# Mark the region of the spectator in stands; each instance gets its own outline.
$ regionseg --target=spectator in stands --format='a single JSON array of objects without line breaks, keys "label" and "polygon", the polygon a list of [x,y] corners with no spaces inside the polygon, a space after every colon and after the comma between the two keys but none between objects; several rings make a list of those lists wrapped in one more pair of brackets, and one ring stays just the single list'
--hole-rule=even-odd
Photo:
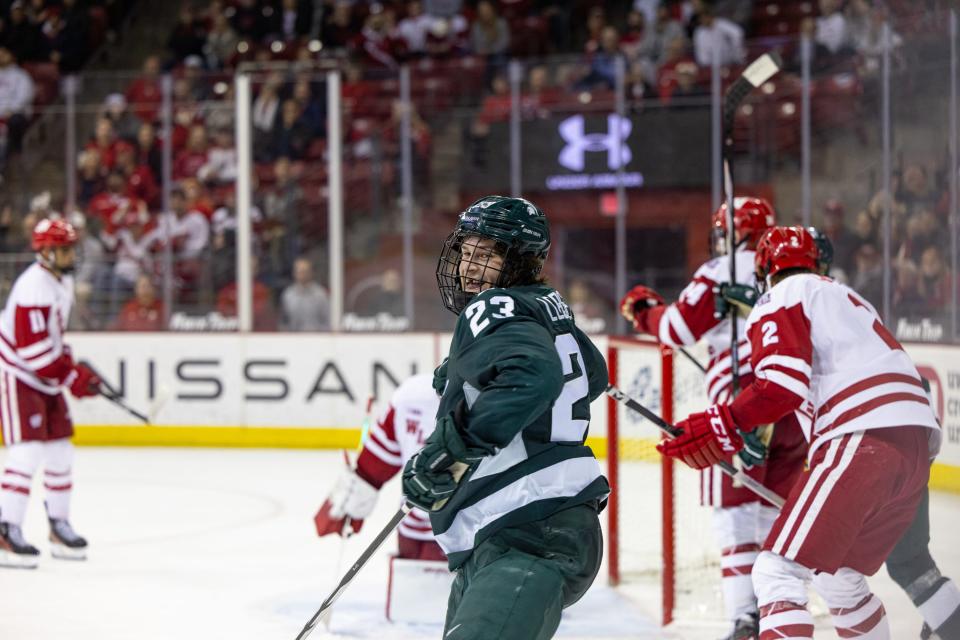
[{"label": "spectator in stands", "polygon": [[443,60],[465,54],[469,47],[469,26],[464,16],[457,14],[452,16],[434,17],[427,34],[426,41],[427,54],[434,59]]},{"label": "spectator in stands", "polygon": [[157,298],[156,290],[149,275],[143,274],[136,281],[133,298],[127,301],[120,310],[110,328],[114,331],[163,331],[165,327],[165,314],[162,301]]},{"label": "spectator in stands", "polygon": [[136,155],[138,164],[147,166],[150,170],[155,180],[158,182],[162,179],[162,148],[153,125],[145,122],[141,124],[138,130],[136,138]]},{"label": "spectator in stands", "polygon": [[186,147],[177,156],[173,168],[173,177],[177,180],[197,176],[200,168],[206,164],[209,156],[206,129],[203,124],[194,124],[190,127]]},{"label": "spectator in stands", "polygon": [[57,62],[61,73],[68,74],[75,73],[80,70],[88,55],[90,47],[89,42],[90,24],[87,6],[78,4],[77,0],[63,0],[61,10],[52,14],[58,16],[59,22],[59,33],[56,45],[53,52],[57,54],[56,59],[51,55],[51,61]]},{"label": "spectator in stands", "polygon": [[101,109],[101,116],[111,121],[115,134],[120,138],[133,141],[135,138],[139,129],[140,123],[139,119],[127,109],[127,101],[123,94],[119,93],[107,94]]},{"label": "spectator in stands", "polygon": [[381,6],[379,11],[370,11],[360,35],[356,41],[357,55],[367,64],[396,70],[398,66],[398,59],[400,41],[393,38],[389,30],[386,15]]},{"label": "spectator in stands", "polygon": [[549,69],[544,65],[536,65],[531,67],[528,73],[526,89],[521,97],[521,108],[524,119],[543,118],[550,117],[550,109],[560,101],[560,91],[551,81]]},{"label": "spectator in stands", "polygon": [[708,102],[702,99],[709,95],[709,90],[698,82],[699,71],[696,64],[692,62],[680,62],[675,67],[675,75],[676,83],[672,86],[667,94],[661,93],[661,98],[664,103],[670,105],[673,109],[696,108],[703,108]]},{"label": "spectator in stands", "polygon": [[207,35],[203,50],[204,52],[207,66],[212,69],[223,69],[229,64],[237,52],[237,46],[240,40],[235,30],[231,27],[227,18],[222,11],[212,14],[212,25]]},{"label": "spectator in stands", "polygon": [[111,248],[117,253],[113,271],[113,290],[115,299],[119,299],[118,295],[132,291],[138,277],[143,273],[150,273],[153,269],[154,252],[159,248],[158,237],[154,232],[154,222],[145,210],[130,209],[125,214],[120,225],[112,236],[113,244]]},{"label": "spectator in stands", "polygon": [[325,135],[326,129],[326,111],[325,104],[314,95],[312,84],[308,78],[300,78],[294,84],[291,98],[297,102],[301,113],[300,117],[309,129],[311,138]]},{"label": "spectator in stands", "polygon": [[309,127],[301,118],[301,109],[297,101],[293,99],[288,99],[283,102],[281,109],[281,116],[272,133],[269,148],[268,159],[286,156],[298,160],[304,158],[311,139],[311,133]]},{"label": "spectator in stands", "polygon": [[715,15],[714,10],[711,6],[704,3],[698,15],[699,23],[694,32],[694,54],[697,64],[704,67],[711,67],[716,56],[721,66],[743,63],[745,54],[743,29],[734,22]]},{"label": "spectator in stands", "polygon": [[841,10],[841,4],[839,0],[819,0],[820,14],[815,20],[815,35],[814,40],[815,44],[823,48],[830,54],[835,55],[844,51],[849,51],[851,43],[846,18]]},{"label": "spectator in stands", "polygon": [[280,91],[283,85],[283,76],[279,73],[275,72],[268,75],[265,81],[252,105],[251,119],[254,130],[254,144],[255,156],[260,160],[266,159],[269,154],[269,149],[273,132],[278,120],[281,103]]},{"label": "spectator in stands", "polygon": [[127,182],[125,177],[119,172],[111,172],[106,179],[106,190],[93,197],[88,204],[88,215],[97,220],[105,246],[111,251],[116,248],[115,233],[123,224],[129,212],[147,213],[147,206],[145,202],[139,199],[128,195],[126,187]]},{"label": "spectator in stands", "polygon": [[168,242],[175,258],[175,269],[179,283],[181,299],[188,298],[197,291],[202,266],[206,259],[210,236],[210,226],[206,215],[191,205],[189,195],[181,188],[174,188],[170,197],[171,211],[160,216],[153,240],[160,245]]},{"label": "spectator in stands", "polygon": [[262,8],[258,6],[257,0],[238,0],[233,8],[234,12],[231,19],[233,27],[241,38],[257,43],[261,42],[266,32],[267,23],[263,10],[267,5]]},{"label": "spectator in stands", "polygon": [[656,66],[662,64],[668,56],[668,47],[670,43],[679,40],[684,42],[684,49],[686,45],[686,38],[683,27],[680,22],[674,19],[666,5],[661,5],[657,8],[655,21],[647,21],[637,54],[639,59],[648,60],[653,64],[653,68],[648,70],[646,76],[647,82],[655,82],[655,72]]},{"label": "spectator in stands", "polygon": [[280,10],[274,12],[269,21],[269,35],[274,38],[288,42],[308,36],[312,27],[313,17],[313,2],[309,0],[282,0]]},{"label": "spectator in stands", "polygon": [[634,8],[628,13],[626,25],[625,29],[621,38],[621,50],[626,56],[628,60],[632,61],[637,60],[640,56],[640,49],[642,45],[645,32],[652,30],[652,28],[648,28],[645,22],[645,18],[644,13]]},{"label": "spectator in stands", "polygon": [[589,90],[598,88],[612,91],[616,84],[616,75],[615,71],[617,59],[624,59],[624,55],[620,49],[620,38],[617,29],[612,26],[607,26],[602,30],[600,47],[591,56],[589,73],[576,84],[579,89]]},{"label": "spectator in stands", "polygon": [[595,6],[590,9],[586,22],[586,40],[584,46],[584,52],[589,55],[594,53],[600,49],[603,30],[607,25],[606,15],[602,6]]},{"label": "spectator in stands", "polygon": [[350,0],[336,0],[333,5],[333,10],[325,13],[321,29],[321,39],[326,49],[333,51],[344,50],[351,45],[360,25],[356,24]]},{"label": "spectator in stands", "polygon": [[203,24],[195,18],[193,9],[188,2],[183,2],[180,7],[177,22],[168,39],[167,46],[172,58],[172,66],[176,65],[189,56],[202,56],[206,37],[204,31]]},{"label": "spectator in stands", "polygon": [[[259,278],[259,261],[255,253],[251,260],[251,269],[254,279],[252,288],[253,308],[253,330],[258,331],[276,331],[278,322],[271,289]],[[235,280],[222,288],[217,295],[217,309],[224,317],[237,317],[237,284]]]},{"label": "spectator in stands", "polygon": [[76,268],[74,278],[78,286],[83,283],[95,290],[102,291],[107,289],[111,268],[106,259],[106,251],[97,233],[91,231],[88,227],[87,217],[77,210],[68,216],[68,220],[74,228],[77,234],[76,252],[77,256]]},{"label": "spectator in stands", "polygon": [[143,121],[152,124],[157,118],[158,112],[162,99],[162,94],[160,82],[160,75],[161,66],[159,56],[151,55],[144,61],[142,74],[130,85],[126,92],[126,99],[133,113]]},{"label": "spectator in stands", "polygon": [[854,262],[854,255],[860,243],[846,227],[844,222],[845,208],[838,199],[828,199],[823,206],[823,223],[822,230],[834,246],[834,262],[831,271],[831,275],[845,284],[849,283],[850,277],[853,271]]},{"label": "spectator in stands", "polygon": [[7,139],[6,150],[0,153],[0,163],[4,162],[8,153],[19,153],[23,136],[29,121],[34,94],[34,83],[30,76],[16,62],[10,49],[0,46],[0,123],[5,124],[7,131]]},{"label": "spectator in stands", "polygon": [[904,168],[899,187],[896,193],[896,200],[905,206],[907,214],[910,215],[922,210],[935,207],[939,197],[936,187],[930,178],[928,170],[920,163],[910,163]]},{"label": "spectator in stands", "polygon": [[484,98],[479,112],[471,125],[471,134],[474,144],[473,149],[474,153],[473,162],[478,166],[483,166],[487,160],[487,150],[485,141],[490,132],[490,127],[492,123],[505,122],[509,120],[511,109],[511,102],[510,87],[504,75],[496,75],[492,82],[493,92]]},{"label": "spectator in stands", "polygon": [[281,155],[273,164],[274,185],[270,188],[263,191],[262,210],[265,228],[263,236],[271,269],[275,272],[288,269],[292,259],[300,253],[304,239],[317,240],[317,230],[310,219],[304,219],[302,208],[304,193],[294,172],[289,158]]},{"label": "spectator in stands", "polygon": [[[880,70],[885,43],[883,24],[889,24],[887,7],[882,2],[873,7],[868,0],[851,0],[847,6],[847,24],[850,41],[859,58],[859,72],[862,77],[876,76]],[[893,63],[898,66],[903,65],[899,51],[904,39],[890,26],[890,42]]]},{"label": "spectator in stands", "polygon": [[285,288],[281,297],[281,329],[288,331],[325,331],[330,329],[330,303],[329,296],[325,288],[315,281],[311,261],[302,257],[295,260],[293,267],[293,276],[294,282]]},{"label": "spectator in stands", "polygon": [[470,48],[474,54],[485,57],[487,62],[489,77],[498,70],[505,67],[510,45],[510,31],[505,19],[497,15],[493,3],[489,0],[480,0],[476,8],[476,17],[470,30]]},{"label": "spectator in stands", "polygon": [[16,0],[9,5],[9,21],[3,29],[3,44],[19,62],[43,61],[49,57],[45,49],[39,25],[30,21],[25,11],[25,4],[20,0]]},{"label": "spectator in stands", "polygon": [[181,181],[180,185],[186,197],[188,209],[200,212],[209,221],[212,217],[213,212],[215,207],[209,196],[205,187],[198,179],[191,177]]},{"label": "spectator in stands", "polygon": [[948,308],[951,303],[951,291],[955,280],[951,274],[940,247],[936,245],[931,245],[924,250],[920,256],[918,286],[922,299],[921,312],[931,314],[942,312]]},{"label": "spectator in stands", "polygon": [[104,190],[106,171],[100,162],[100,153],[95,149],[86,149],[78,154],[78,169],[77,202],[78,206],[86,208],[93,197]]},{"label": "spectator in stands", "polygon": [[406,3],[406,16],[398,24],[398,35],[402,40],[408,56],[413,57],[420,57],[426,54],[426,40],[429,29],[433,19],[424,13],[422,0],[412,0]]},{"label": "spectator in stands", "polygon": [[232,130],[228,128],[222,128],[213,131],[214,142],[207,154],[207,161],[197,171],[197,178],[201,181],[208,184],[222,184],[234,181],[237,176],[237,154]]},{"label": "spectator in stands", "polygon": [[380,313],[388,313],[395,317],[404,317],[403,284],[400,272],[394,268],[388,268],[382,273],[365,278],[353,286],[348,296],[347,306],[360,316],[375,316]]},{"label": "spectator in stands", "polygon": [[116,154],[115,171],[123,175],[126,181],[126,192],[128,196],[144,201],[150,209],[157,210],[160,206],[160,188],[149,167],[138,163],[135,146],[125,141],[120,141],[116,148]]},{"label": "spectator in stands", "polygon": [[96,150],[99,154],[101,164],[107,171],[112,170],[115,162],[115,153],[117,142],[116,134],[111,119],[104,117],[99,117],[96,123],[93,137],[84,148]]}]

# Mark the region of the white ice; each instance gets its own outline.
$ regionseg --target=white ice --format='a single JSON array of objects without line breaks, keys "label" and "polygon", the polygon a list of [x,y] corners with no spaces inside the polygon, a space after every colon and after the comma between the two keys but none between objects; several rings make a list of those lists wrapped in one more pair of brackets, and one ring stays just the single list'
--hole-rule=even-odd
[{"label": "white ice", "polygon": [[[217,449],[79,448],[74,471],[73,525],[91,541],[89,560],[82,562],[57,561],[49,556],[41,486],[36,478],[24,534],[43,551],[40,567],[35,571],[0,569],[0,640],[213,640],[292,639],[393,511],[399,491],[395,481],[387,486],[376,511],[361,533],[343,545],[337,537],[316,538],[311,518],[343,466],[340,452]],[[653,620],[657,606],[653,590],[636,602],[637,590],[617,590],[606,586],[603,570],[595,586],[581,602],[567,610],[558,637],[566,639],[685,638],[696,640],[719,637],[722,627],[697,625],[676,626],[662,631]],[[378,640],[440,638],[439,626],[394,625],[383,619],[387,557],[396,544],[392,539],[346,592],[334,610],[330,631],[318,628],[312,638],[374,638]],[[933,549],[944,573],[960,578],[960,553],[955,532],[960,528],[960,496],[934,495],[932,507]],[[886,605],[896,639],[917,638],[922,622],[905,595],[881,572],[870,581]],[[624,488],[632,500],[658,499],[654,494],[644,496],[642,487]],[[834,637],[832,631],[824,630],[817,636]]]}]

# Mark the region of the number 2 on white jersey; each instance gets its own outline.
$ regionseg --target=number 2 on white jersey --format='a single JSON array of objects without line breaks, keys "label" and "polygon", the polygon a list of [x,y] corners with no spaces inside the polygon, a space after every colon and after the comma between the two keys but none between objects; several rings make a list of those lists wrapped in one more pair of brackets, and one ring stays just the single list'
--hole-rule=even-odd
[{"label": "number 2 on white jersey", "polygon": [[561,393],[554,403],[551,421],[551,442],[584,442],[589,424],[589,383],[582,366],[583,358],[579,345],[573,335],[569,333],[556,335],[555,344],[561,362],[564,384]]}]

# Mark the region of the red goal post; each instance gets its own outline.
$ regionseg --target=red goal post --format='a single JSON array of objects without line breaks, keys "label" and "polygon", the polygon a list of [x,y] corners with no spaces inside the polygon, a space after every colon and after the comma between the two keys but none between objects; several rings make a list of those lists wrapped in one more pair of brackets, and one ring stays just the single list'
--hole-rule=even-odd
[{"label": "red goal post", "polygon": [[[699,506],[699,474],[661,457],[654,447],[661,434],[656,427],[608,396],[606,413],[608,478],[612,489],[607,511],[608,523],[607,556],[609,582],[638,599],[649,609],[659,609],[662,625],[670,624],[679,610],[687,617],[710,619],[719,614],[719,557],[710,532],[710,509]],[[683,418],[689,411],[702,410],[706,403],[702,373],[683,358],[676,358],[673,350],[648,339],[610,336],[607,343],[607,362],[610,382],[669,422]]]}]

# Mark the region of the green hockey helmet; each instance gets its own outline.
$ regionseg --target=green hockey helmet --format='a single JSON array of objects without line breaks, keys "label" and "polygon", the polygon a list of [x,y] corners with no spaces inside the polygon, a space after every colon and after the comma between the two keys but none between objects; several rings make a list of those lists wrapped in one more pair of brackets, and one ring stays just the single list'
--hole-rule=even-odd
[{"label": "green hockey helmet", "polygon": [[[536,282],[548,253],[550,245],[549,226],[545,215],[537,206],[525,199],[501,196],[487,196],[476,201],[460,214],[455,230],[445,240],[436,271],[438,284],[444,306],[456,314],[460,313],[474,295],[481,290],[492,287],[510,287]],[[499,266],[490,263],[490,257],[476,250],[476,243],[484,239],[492,241],[492,252],[503,261]],[[469,254],[465,259],[462,253],[467,238],[478,238],[474,243],[467,242]],[[478,280],[477,285],[470,285],[473,280]]]}]

